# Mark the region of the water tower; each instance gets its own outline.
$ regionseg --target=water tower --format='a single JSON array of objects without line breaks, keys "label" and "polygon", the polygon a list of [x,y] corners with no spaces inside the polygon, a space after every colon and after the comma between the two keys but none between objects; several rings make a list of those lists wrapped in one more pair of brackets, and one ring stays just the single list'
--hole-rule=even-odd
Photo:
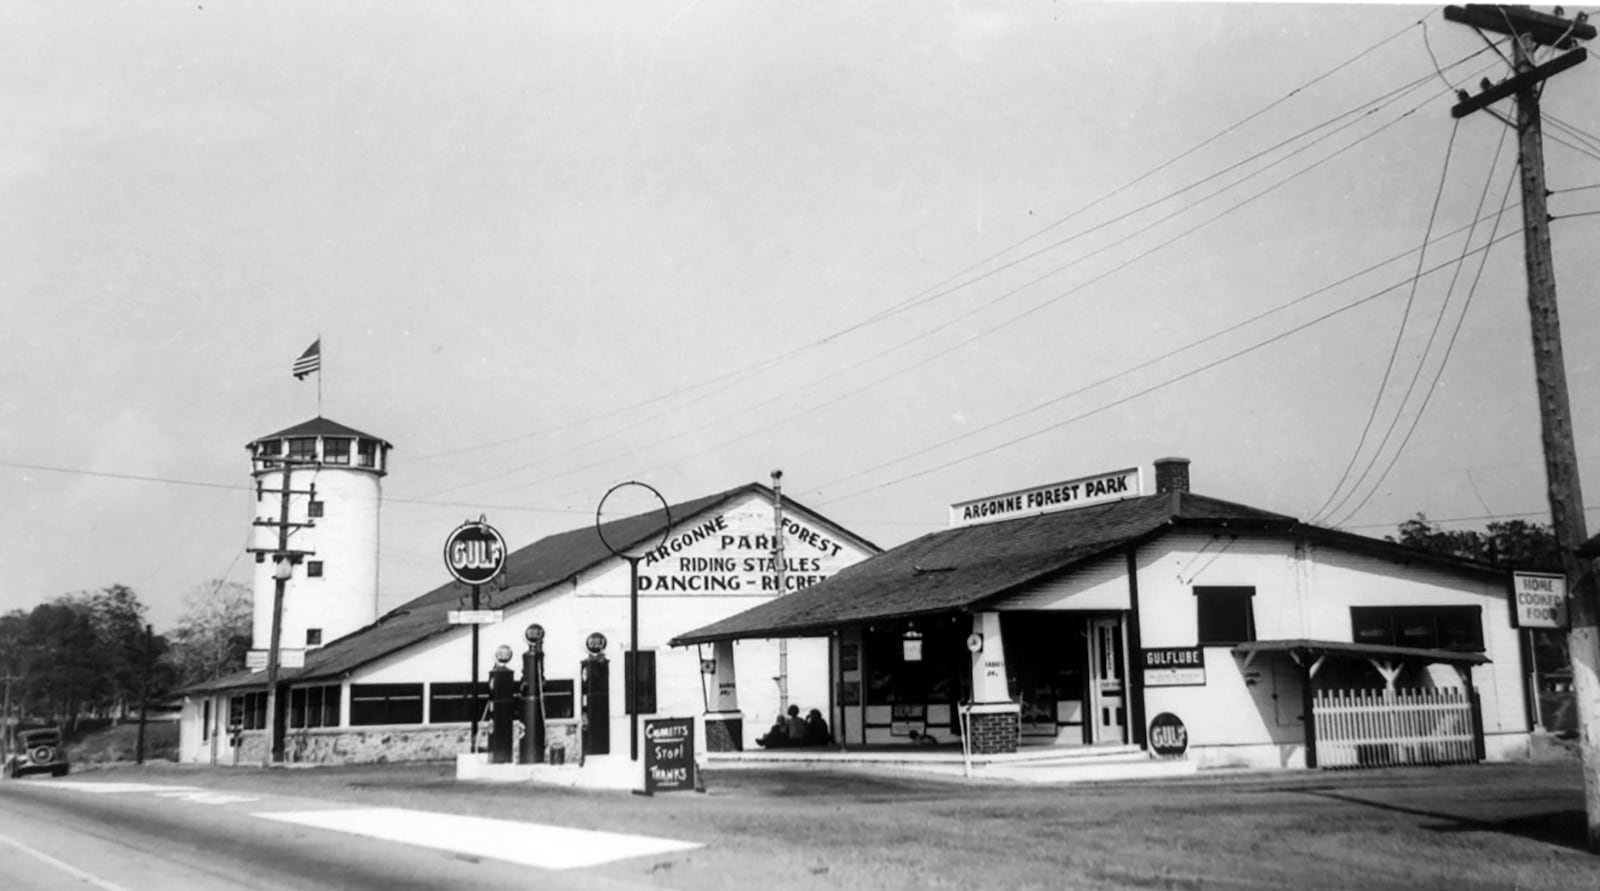
[{"label": "water tower", "polygon": [[[309,421],[259,438],[248,445],[256,491],[251,549],[258,560],[253,579],[253,648],[264,651],[270,644],[275,581],[272,554],[280,548],[280,528],[288,531],[285,549],[296,559],[284,590],[280,648],[287,651],[318,647],[374,622],[378,615],[378,555],[382,483],[391,443],[319,416]],[[288,488],[288,510],[283,510],[283,492]]]}]

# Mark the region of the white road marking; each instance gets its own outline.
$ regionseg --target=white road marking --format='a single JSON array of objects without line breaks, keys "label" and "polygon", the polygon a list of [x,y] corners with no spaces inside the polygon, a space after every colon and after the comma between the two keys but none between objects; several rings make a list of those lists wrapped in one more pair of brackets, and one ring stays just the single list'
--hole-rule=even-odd
[{"label": "white road marking", "polygon": [[214,792],[191,786],[176,786],[133,783],[119,783],[72,782],[43,784],[39,788],[66,789],[95,794],[149,793],[159,797],[213,805],[254,802],[262,800],[259,796],[249,796]]},{"label": "white road marking", "polygon": [[103,891],[129,891],[124,887],[100,878],[36,849],[1,834],[0,843],[7,844],[39,860]]},{"label": "white road marking", "polygon": [[702,845],[675,840],[494,819],[389,808],[366,809],[259,813],[258,817],[458,853],[486,857],[549,869],[565,869],[597,865],[621,859],[691,850]]},{"label": "white road marking", "polygon": [[96,782],[68,781],[70,782],[39,783],[34,788],[59,789],[101,794],[128,793],[175,793],[200,791],[198,787],[122,782]]}]

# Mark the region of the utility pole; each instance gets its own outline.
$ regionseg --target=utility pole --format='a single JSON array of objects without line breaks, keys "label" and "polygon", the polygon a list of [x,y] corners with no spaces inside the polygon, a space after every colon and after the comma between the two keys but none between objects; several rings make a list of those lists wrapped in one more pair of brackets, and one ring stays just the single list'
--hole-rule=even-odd
[{"label": "utility pole", "polygon": [[[311,551],[296,551],[289,548],[290,529],[313,526],[312,522],[298,523],[290,521],[290,494],[306,494],[314,497],[316,488],[297,490],[291,489],[291,469],[297,461],[312,463],[315,459],[298,459],[287,454],[263,460],[279,462],[281,469],[281,483],[279,491],[279,517],[277,521],[256,519],[253,525],[277,527],[277,547],[270,552],[274,565],[274,597],[266,673],[267,679],[265,726],[267,742],[263,757],[263,767],[270,767],[281,759],[282,751],[277,716],[278,675],[280,664],[279,656],[283,605],[287,581],[292,577],[293,566]],[[258,500],[262,494],[258,484]]]},{"label": "utility pole", "polygon": [[[1568,642],[1578,716],[1587,819],[1587,847],[1600,854],[1600,627],[1600,592],[1593,562],[1577,555],[1587,536],[1559,323],[1545,187],[1539,98],[1544,80],[1585,60],[1587,53],[1575,41],[1593,39],[1597,32],[1582,13],[1575,20],[1533,11],[1524,6],[1446,6],[1445,19],[1512,38],[1512,76],[1498,84],[1485,83],[1477,97],[1462,95],[1451,113],[1457,119],[1509,96],[1516,96],[1524,227],[1525,260],[1541,428],[1552,523],[1570,593]],[[1542,64],[1533,64],[1533,50],[1543,45],[1569,51]]]},{"label": "utility pole", "polygon": [[140,711],[137,731],[135,761],[140,765],[144,764],[148,704],[153,644],[153,626],[147,624],[144,633],[142,649],[140,691]]},{"label": "utility pole", "polygon": [[[773,494],[774,524],[774,544],[773,548],[776,592],[775,597],[784,596],[786,563],[784,540],[783,506],[781,485],[782,469],[774,469],[771,474]],[[778,674],[776,678],[779,694],[779,717],[786,715],[789,701],[787,638],[778,638]]]}]

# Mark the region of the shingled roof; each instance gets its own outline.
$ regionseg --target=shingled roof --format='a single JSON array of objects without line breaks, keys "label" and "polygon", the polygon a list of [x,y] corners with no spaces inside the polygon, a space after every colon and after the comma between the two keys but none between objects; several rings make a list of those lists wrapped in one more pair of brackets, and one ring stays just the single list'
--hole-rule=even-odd
[{"label": "shingled roof", "polygon": [[[335,679],[376,660],[452,630],[445,614],[461,608],[465,587],[451,581],[385,614],[375,623],[306,653],[305,667],[280,671],[281,680],[298,683]],[[614,557],[594,526],[590,525],[544,538],[509,554],[505,566],[506,589],[492,593],[495,608],[510,607],[576,578],[579,574]],[[606,539],[624,552],[653,541],[668,524],[668,512],[674,526],[752,493],[771,499],[773,490],[759,483],[752,483],[652,512],[604,524]],[[263,672],[242,672],[186,689],[185,693],[262,687],[266,680]],[[788,505],[816,517],[814,513],[786,498]],[[870,550],[877,550],[873,544],[857,539]]]},{"label": "shingled roof", "polygon": [[256,438],[252,443],[264,440],[298,437],[321,436],[350,437],[376,440],[391,448],[391,444],[381,438],[354,429],[318,415],[319,416],[280,431]]},{"label": "shingled roof", "polygon": [[738,639],[819,636],[844,626],[957,611],[972,611],[1024,587],[1181,527],[1224,531],[1293,534],[1349,549],[1409,562],[1423,562],[1476,573],[1499,574],[1493,567],[1379,540],[1303,524],[1292,517],[1183,491],[1131,498],[1100,505],[985,524],[953,528],[929,534],[854,565],[813,586],[676,637],[673,646]]}]

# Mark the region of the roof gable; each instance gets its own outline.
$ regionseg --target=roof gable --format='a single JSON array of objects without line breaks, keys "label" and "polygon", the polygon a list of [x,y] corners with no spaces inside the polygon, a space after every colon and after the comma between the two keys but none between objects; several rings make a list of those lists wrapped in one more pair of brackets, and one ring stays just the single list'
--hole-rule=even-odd
[{"label": "roof gable", "polygon": [[354,437],[377,440],[392,448],[388,442],[379,437],[359,431],[319,415],[312,419],[279,431],[259,437],[251,442],[265,440],[292,437],[325,436]]},{"label": "roof gable", "polygon": [[[339,676],[384,657],[452,630],[446,613],[465,608],[466,587],[451,581],[389,611],[373,624],[307,653],[304,668],[284,671],[280,676],[287,681],[306,681]],[[496,608],[510,607],[577,578],[581,574],[615,557],[595,528],[591,525],[544,537],[507,555],[504,573],[506,588],[493,593]],[[773,498],[772,490],[757,482],[673,505],[669,508],[605,523],[606,539],[623,551],[652,543],[669,524],[674,528],[738,499],[751,495]],[[191,689],[197,690],[260,685],[265,679],[257,672],[253,681],[245,673]],[[822,520],[820,515],[786,498],[788,508]],[[878,547],[847,532],[848,538],[872,552]],[[830,527],[846,530],[824,519]]]},{"label": "roof gable", "polygon": [[1168,492],[1052,513],[937,531],[851,566],[819,584],[684,634],[672,642],[679,645],[723,639],[817,635],[844,625],[952,611],[970,611],[1042,579],[1067,572],[1103,556],[1181,528],[1238,530],[1305,536],[1325,544],[1413,562],[1426,562],[1461,571],[1496,572],[1492,568],[1374,539],[1301,524],[1292,517],[1189,492]]}]

